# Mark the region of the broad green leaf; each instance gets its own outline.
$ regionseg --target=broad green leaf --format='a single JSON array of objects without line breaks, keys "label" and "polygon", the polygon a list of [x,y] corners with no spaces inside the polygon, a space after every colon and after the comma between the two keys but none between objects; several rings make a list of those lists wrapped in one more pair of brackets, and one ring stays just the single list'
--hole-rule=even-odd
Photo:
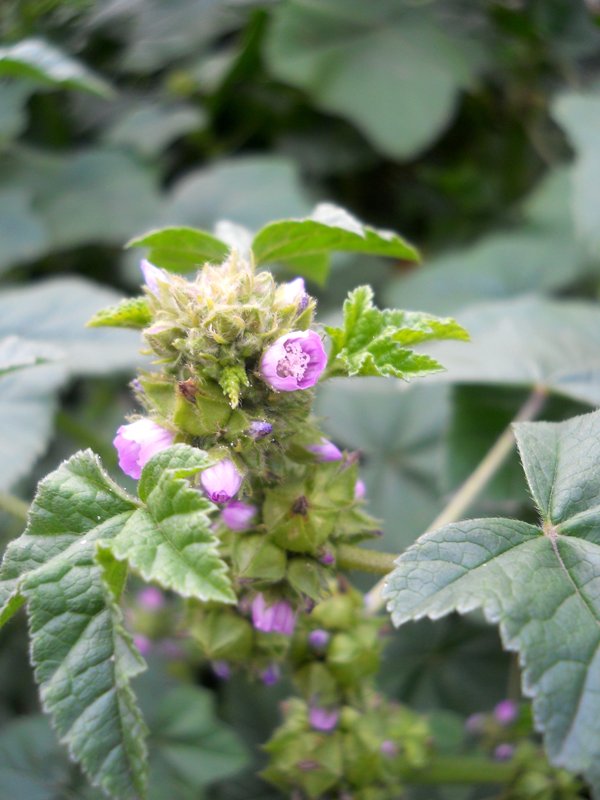
[{"label": "broad green leaf", "polygon": [[437,339],[452,339],[465,340],[469,338],[465,330],[453,320],[437,318],[427,314],[394,310],[379,310],[372,304],[373,292],[369,285],[356,288],[344,303],[344,317],[343,328],[325,327],[333,343],[327,372],[332,375],[397,377],[407,379],[429,374],[443,369],[442,365],[431,357],[415,352],[411,347],[422,342]]},{"label": "broad green leaf", "polygon": [[600,411],[559,423],[524,423],[514,426],[528,482],[542,520],[540,527],[510,519],[492,518],[456,523],[424,535],[398,559],[396,568],[389,577],[385,593],[395,625],[427,616],[434,620],[455,610],[463,614],[481,606],[488,620],[499,624],[505,648],[520,651],[524,692],[532,697],[535,722],[544,733],[545,745],[552,763],[586,775],[596,794],[600,791],[600,776],[597,768],[600,746],[596,733],[600,704],[600,541],[600,470]]},{"label": "broad green leaf", "polygon": [[25,598],[29,617],[32,659],[44,709],[51,714],[60,737],[93,782],[115,798],[132,800],[145,794],[145,728],[128,681],[145,667],[124,628],[116,600],[124,579],[124,569],[110,569],[96,560],[97,544],[109,541],[123,526],[137,507],[136,502],[111,481],[90,451],[77,454],[41,482],[31,508],[28,525],[22,536],[9,544],[0,572],[0,596],[6,609],[12,598]]},{"label": "broad green leaf", "polygon": [[103,138],[107,143],[128,148],[145,157],[152,158],[157,156],[174,140],[191,131],[204,127],[206,122],[205,115],[201,109],[188,105],[180,104],[171,106],[166,104],[150,103],[139,105],[119,116],[115,122],[105,133]]},{"label": "broad green leaf", "polygon": [[225,564],[218,554],[218,541],[212,531],[210,514],[216,507],[197,489],[191,488],[185,479],[207,467],[211,462],[206,452],[180,443],[159,453],[144,467],[139,487],[140,496],[145,502],[145,507],[137,510],[126,522],[111,544],[111,550],[116,558],[124,560],[146,580],[176,591],[181,596],[226,603],[236,603]]},{"label": "broad green leaf", "polygon": [[107,98],[113,93],[108,83],[93,73],[89,69],[54,46],[40,39],[31,38],[0,48],[0,76],[15,76],[35,81],[40,84],[86,91]]},{"label": "broad green leaf", "polygon": [[379,230],[364,225],[343,209],[328,203],[317,205],[309,217],[301,220],[283,220],[271,223],[260,230],[253,240],[252,249],[257,263],[290,262],[297,264],[299,259],[309,266],[313,257],[320,268],[319,274],[328,269],[328,255],[333,251],[358,252],[407,260],[418,260],[418,252],[397,234],[390,231]]},{"label": "broad green leaf", "polygon": [[21,337],[13,336],[6,336],[0,339],[0,377],[7,372],[53,361],[61,358],[63,354],[61,350],[51,345],[40,342],[32,342]]},{"label": "broad green leaf", "polygon": [[349,119],[382,152],[394,158],[405,158],[415,155],[434,142],[452,119],[460,91],[471,83],[480,60],[479,51],[457,31],[450,37],[424,8],[412,9],[394,0],[367,7],[358,0],[322,0],[318,3],[292,0],[275,8],[268,34],[265,53],[268,66],[277,78],[303,89],[318,107]]},{"label": "broad green leaf", "polygon": [[591,405],[600,405],[600,310],[596,304],[578,301],[557,301],[525,297],[507,301],[477,305],[461,312],[461,321],[472,336],[469,347],[459,348],[450,346],[445,343],[432,343],[428,349],[432,356],[443,363],[447,371],[443,374],[432,376],[431,380],[455,383],[500,384],[528,387],[540,386],[554,392]]},{"label": "broad green leaf", "polygon": [[0,251],[0,273],[20,263],[32,260],[41,256],[49,249],[50,243],[49,235],[43,220],[37,210],[33,209],[33,194],[26,187],[9,186],[5,188],[0,187],[0,240],[2,244]]},{"label": "broad green leaf", "polygon": [[154,264],[168,270],[183,273],[195,271],[201,268],[206,261],[221,262],[226,258],[229,252],[229,246],[208,232],[185,227],[170,227],[147,233],[128,242],[128,247],[140,247],[149,248],[147,258]]},{"label": "broad green leaf", "polygon": [[32,86],[21,80],[0,82],[0,145],[12,140],[21,133],[27,123],[26,103],[33,90]]},{"label": "broad green leaf", "polygon": [[126,298],[116,305],[98,311],[87,323],[87,327],[119,327],[137,329],[141,329],[147,326],[151,321],[151,317],[147,297],[136,297],[134,298]]}]

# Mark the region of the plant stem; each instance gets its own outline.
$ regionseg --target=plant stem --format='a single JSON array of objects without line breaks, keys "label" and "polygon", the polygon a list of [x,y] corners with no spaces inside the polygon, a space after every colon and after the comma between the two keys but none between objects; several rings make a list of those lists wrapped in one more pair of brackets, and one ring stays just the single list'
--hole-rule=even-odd
[{"label": "plant stem", "polygon": [[343,545],[338,548],[337,555],[337,564],[340,569],[353,570],[351,569],[378,574],[386,574],[392,570],[394,566],[394,562],[397,557],[395,554],[381,552],[350,545]]},{"label": "plant stem", "polygon": [[515,766],[509,762],[497,762],[478,756],[469,756],[454,755],[450,756],[437,756],[431,759],[422,770],[413,770],[404,774],[404,779],[407,783],[424,785],[439,784],[450,784],[507,783],[515,776]]},{"label": "plant stem", "polygon": [[0,492],[0,509],[7,512],[13,516],[24,521],[27,520],[29,505],[24,501],[10,494],[6,493]]},{"label": "plant stem", "polygon": [[[531,393],[512,421],[502,433],[474,471],[457,491],[448,504],[429,526],[426,532],[437,529],[460,519],[472,503],[485,487],[503,464],[512,451],[515,441],[512,427],[514,423],[532,420],[539,414],[547,398],[548,390],[543,386],[536,386]],[[384,603],[382,595],[385,585],[385,577],[371,589],[365,597],[365,606],[371,613],[375,613],[383,607]]]}]

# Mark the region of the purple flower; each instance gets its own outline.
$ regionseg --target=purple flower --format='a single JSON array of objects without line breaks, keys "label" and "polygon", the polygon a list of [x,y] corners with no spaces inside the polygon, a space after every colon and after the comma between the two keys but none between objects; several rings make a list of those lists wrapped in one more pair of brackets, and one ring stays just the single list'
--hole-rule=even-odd
[{"label": "purple flower", "polygon": [[299,312],[304,310],[308,304],[309,298],[306,292],[304,280],[301,278],[297,278],[292,281],[279,285],[276,296],[278,303],[282,306],[296,306]]},{"label": "purple flower", "polygon": [[228,680],[231,676],[231,669],[229,664],[225,661],[221,660],[211,662],[211,665],[213,672],[216,676],[222,680]]},{"label": "purple flower", "polygon": [[342,459],[342,452],[337,448],[338,447],[326,438],[322,438],[320,444],[310,445],[306,448],[317,456],[317,460],[321,462],[330,462],[337,461]]},{"label": "purple flower", "polygon": [[223,459],[213,466],[206,469],[201,473],[200,478],[201,483],[207,495],[213,502],[220,503],[226,503],[232,499],[240,489],[243,478],[233,462],[229,459]]},{"label": "purple flower", "polygon": [[159,282],[168,283],[170,282],[170,277],[165,271],[157,267],[147,260],[143,259],[140,264],[140,268],[142,272],[146,286],[154,295],[158,295],[159,291]]},{"label": "purple flower", "polygon": [[319,560],[323,565],[328,566],[335,564],[335,558],[334,554],[330,551],[326,550],[320,555]]},{"label": "purple flower", "polygon": [[327,357],[321,340],[318,334],[310,330],[304,331],[293,331],[280,337],[264,351],[260,364],[260,370],[263,380],[275,390],[284,391],[292,391],[308,389],[316,384],[327,363]]},{"label": "purple flower", "polygon": [[387,757],[395,757],[398,753],[398,748],[392,740],[386,739],[381,743],[380,748],[380,752]]},{"label": "purple flower", "polygon": [[280,633],[288,636],[292,634],[295,626],[295,614],[290,604],[286,601],[280,600],[268,605],[263,594],[259,593],[255,597],[252,603],[252,618],[253,624],[256,629],[266,633],[273,632]]},{"label": "purple flower", "polygon": [[516,719],[518,715],[518,706],[514,701],[506,699],[497,704],[494,709],[494,717],[499,724],[503,726],[507,726],[513,723]]},{"label": "purple flower", "polygon": [[354,491],[354,495],[356,500],[361,500],[365,498],[366,492],[366,486],[363,480],[359,478],[355,484]]},{"label": "purple flower", "polygon": [[133,637],[133,641],[136,647],[142,656],[148,656],[152,649],[152,642],[146,635],[138,634]]},{"label": "purple flower", "polygon": [[223,509],[221,513],[221,520],[229,529],[239,532],[244,531],[251,527],[252,522],[257,513],[257,507],[240,501],[230,501]]},{"label": "purple flower", "polygon": [[252,421],[248,430],[249,436],[256,440],[264,437],[269,435],[272,431],[272,424],[265,421],[259,420]]},{"label": "purple flower", "polygon": [[495,760],[500,761],[507,761],[511,759],[514,755],[515,750],[514,746],[508,743],[502,743],[497,746],[494,751],[493,755]]},{"label": "purple flower", "polygon": [[165,598],[163,592],[159,589],[153,586],[148,586],[137,593],[136,598],[137,603],[144,609],[150,611],[155,611],[164,607],[165,603]]},{"label": "purple flower", "polygon": [[318,731],[327,732],[332,731],[337,725],[339,718],[339,711],[316,707],[312,707],[309,712],[309,720],[311,727]]},{"label": "purple flower", "polygon": [[311,647],[317,650],[321,650],[325,648],[330,640],[330,636],[329,632],[323,629],[315,629],[310,633],[308,637],[308,641]]},{"label": "purple flower", "polygon": [[465,724],[465,729],[469,734],[476,735],[482,733],[485,727],[485,722],[486,718],[484,714],[480,713],[476,713],[471,715],[466,719]]},{"label": "purple flower", "polygon": [[174,434],[147,418],[142,418],[132,423],[120,426],[113,443],[118,452],[119,465],[124,473],[135,479],[139,479],[143,467],[153,455],[173,444]]},{"label": "purple flower", "polygon": [[260,675],[262,681],[265,685],[270,686],[275,684],[279,681],[280,677],[280,672],[279,668],[277,664],[272,664],[261,672]]}]

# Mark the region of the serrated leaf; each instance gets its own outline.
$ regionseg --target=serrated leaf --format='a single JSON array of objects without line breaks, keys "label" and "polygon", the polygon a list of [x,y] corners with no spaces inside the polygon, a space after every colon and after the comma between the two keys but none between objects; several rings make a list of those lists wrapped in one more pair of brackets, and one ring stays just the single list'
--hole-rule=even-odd
[{"label": "serrated leaf", "polygon": [[113,93],[109,84],[94,74],[89,69],[54,46],[40,39],[31,38],[0,48],[0,76],[15,76],[27,78],[41,84],[86,91],[104,97],[110,97]]},{"label": "serrated leaf", "polygon": [[310,277],[319,276],[319,282],[323,282],[327,274],[329,263],[328,255],[334,251],[359,252],[413,261],[419,258],[417,250],[394,232],[377,229],[364,225],[342,208],[328,203],[324,203],[317,206],[306,219],[276,221],[262,228],[255,236],[252,247],[257,263],[292,262],[296,272],[304,275],[314,259],[315,269]]},{"label": "serrated leaf", "polygon": [[150,324],[152,318],[150,313],[148,301],[146,297],[125,298],[117,304],[98,311],[87,323],[87,327],[119,327],[137,329],[141,329]]},{"label": "serrated leaf", "polygon": [[536,725],[543,730],[547,751],[553,763],[586,775],[596,795],[600,794],[597,765],[600,754],[600,743],[596,734],[600,703],[600,472],[600,411],[559,423],[523,423],[515,426],[519,448],[530,488],[543,521],[540,527],[509,519],[492,518],[456,523],[424,535],[398,559],[397,566],[389,578],[385,593],[395,625],[426,616],[436,619],[454,610],[465,613],[481,606],[488,620],[499,623],[505,648],[520,651],[524,692],[532,697]]},{"label": "serrated leaf", "polygon": [[97,457],[89,451],[76,454],[41,482],[30,511],[28,526],[22,536],[9,544],[0,572],[0,595],[5,619],[21,597],[27,602],[32,647],[31,655],[44,709],[49,712],[61,739],[92,781],[118,800],[133,799],[145,795],[145,728],[128,681],[145,666],[124,629],[115,598],[124,577],[123,570],[108,569],[106,559],[96,560],[96,546],[111,539],[131,516],[137,504],[105,474]]},{"label": "serrated leaf", "polygon": [[229,252],[229,246],[216,237],[204,231],[186,227],[168,227],[158,230],[152,231],[128,242],[127,247],[142,247],[149,248],[147,256],[152,263],[170,271],[184,273],[199,270],[206,261],[221,262],[226,258]]},{"label": "serrated leaf", "polygon": [[390,376],[407,379],[432,373],[443,369],[441,364],[428,356],[412,351],[412,345],[436,339],[451,339],[468,340],[468,333],[451,318],[442,319],[424,313],[393,310],[379,310],[372,304],[373,292],[370,286],[361,286],[350,293],[344,304],[344,315],[343,328],[325,327],[333,345],[329,360],[328,375]]},{"label": "serrated leaf", "polygon": [[140,481],[140,495],[145,501],[145,508],[136,510],[111,543],[111,550],[116,558],[127,561],[145,580],[157,583],[185,597],[192,597],[205,601],[236,603],[236,597],[232,590],[226,566],[218,553],[218,540],[211,530],[210,513],[216,508],[200,490],[191,487],[183,476],[190,476],[205,468],[211,463],[204,451],[182,444],[163,450],[145,466]]}]

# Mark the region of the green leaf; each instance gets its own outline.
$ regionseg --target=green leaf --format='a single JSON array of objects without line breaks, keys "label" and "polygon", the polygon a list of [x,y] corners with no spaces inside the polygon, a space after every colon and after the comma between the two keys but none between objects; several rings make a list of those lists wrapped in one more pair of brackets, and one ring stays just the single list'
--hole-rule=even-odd
[{"label": "green leaf", "polygon": [[18,136],[25,127],[27,122],[26,103],[34,88],[23,81],[15,80],[0,82],[0,145],[12,140]]},{"label": "green leaf", "polygon": [[207,232],[185,227],[171,227],[149,232],[128,242],[127,247],[142,247],[149,248],[147,259],[154,264],[170,271],[184,273],[199,270],[206,261],[221,262],[226,258],[229,252],[229,247],[224,242]]},{"label": "green leaf", "polygon": [[266,43],[266,61],[275,77],[303,89],[318,107],[348,119],[382,152],[395,159],[414,156],[436,140],[452,119],[460,90],[470,84],[480,61],[479,50],[456,29],[449,36],[425,9],[407,9],[405,4],[390,0],[368,8],[358,0],[322,0],[318,4],[292,0],[275,8]]},{"label": "green leaf", "polygon": [[0,377],[7,372],[49,362],[61,358],[63,354],[57,347],[39,342],[32,342],[18,336],[6,336],[0,339]]},{"label": "green leaf", "polygon": [[600,791],[600,778],[597,768],[600,746],[596,733],[600,704],[600,599],[596,588],[600,583],[600,411],[559,423],[524,423],[514,426],[528,482],[542,519],[541,527],[509,519],[491,518],[456,523],[424,535],[399,559],[385,591],[395,625],[426,616],[436,619],[456,610],[463,614],[481,606],[488,620],[499,624],[504,646],[521,654],[524,692],[532,697],[535,722],[543,732],[548,755],[555,764],[586,775],[596,793]]},{"label": "green leaf", "polygon": [[139,104],[118,117],[115,122],[105,133],[103,138],[107,143],[121,147],[127,147],[145,157],[150,158],[156,157],[174,140],[191,131],[204,127],[207,120],[202,109],[183,104],[171,105],[155,103]]},{"label": "green leaf", "polygon": [[141,329],[147,326],[152,321],[147,298],[143,297],[127,298],[121,301],[117,304],[101,310],[94,314],[87,323],[87,327],[119,327],[137,329]]},{"label": "green leaf", "polygon": [[145,503],[145,508],[136,510],[111,543],[111,551],[117,559],[125,560],[146,580],[174,590],[182,596],[224,603],[236,603],[236,597],[232,590],[227,568],[218,553],[218,540],[212,532],[210,514],[216,507],[197,489],[191,488],[185,478],[194,475],[212,463],[204,451],[179,443],[153,457],[143,470],[139,486],[140,497]]},{"label": "green leaf", "polygon": [[18,598],[26,599],[30,626],[32,659],[44,709],[51,714],[60,737],[93,783],[120,800],[133,799],[145,794],[145,728],[128,681],[145,667],[124,628],[116,600],[124,579],[123,567],[116,569],[104,559],[96,560],[96,545],[110,540],[124,525],[136,508],[136,502],[111,481],[91,451],[78,453],[41,482],[31,508],[28,525],[22,536],[9,544],[0,572],[0,594],[5,610]]},{"label": "green leaf", "polygon": [[109,84],[94,74],[83,65],[54,46],[39,39],[31,38],[0,48],[0,76],[15,76],[30,79],[40,84],[86,91],[102,97],[110,97],[113,93]]},{"label": "green leaf", "polygon": [[0,238],[2,245],[0,252],[0,273],[20,263],[33,260],[41,256],[49,249],[50,243],[49,235],[43,220],[38,211],[34,209],[33,193],[23,186],[8,187],[0,189]]},{"label": "green leaf", "polygon": [[343,209],[325,202],[317,206],[309,217],[301,220],[284,220],[271,223],[260,230],[253,240],[252,247],[257,263],[292,262],[296,271],[305,274],[306,267],[315,259],[317,273],[322,283],[329,268],[327,256],[333,251],[358,252],[409,260],[418,260],[418,252],[396,233],[365,226]]},{"label": "green leaf", "polygon": [[351,292],[344,304],[344,328],[325,327],[333,343],[328,370],[330,375],[390,376],[407,379],[429,374],[443,369],[442,365],[428,356],[415,352],[409,346],[436,339],[451,339],[468,340],[468,333],[452,319],[441,319],[423,313],[392,310],[379,310],[372,304],[373,292],[369,286],[362,286]]}]

